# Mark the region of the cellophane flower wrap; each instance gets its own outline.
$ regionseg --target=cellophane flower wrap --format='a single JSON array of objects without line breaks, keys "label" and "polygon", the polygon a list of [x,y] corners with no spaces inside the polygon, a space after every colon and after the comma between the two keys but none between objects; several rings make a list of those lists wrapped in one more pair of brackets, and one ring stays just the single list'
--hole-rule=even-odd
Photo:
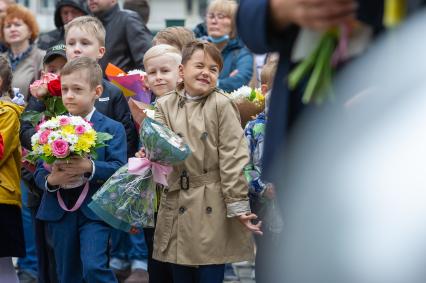
[{"label": "cellophane flower wrap", "polygon": [[184,143],[183,139],[174,133],[167,127],[148,117],[143,120],[140,132],[140,138],[145,150],[146,158],[130,158],[128,164],[122,167],[111,176],[98,192],[93,195],[92,200],[89,206],[98,216],[113,227],[127,232],[136,233],[146,227],[154,227],[154,215],[157,205],[157,200],[156,184],[160,183],[167,186],[167,176],[171,171],[171,166],[181,163],[189,156],[191,152],[188,146]]},{"label": "cellophane flower wrap", "polygon": [[123,93],[126,97],[131,97],[136,100],[150,105],[151,99],[151,93],[148,87],[145,82],[146,73],[141,70],[132,70],[127,73],[116,66],[110,63],[106,67],[105,73],[109,81],[121,89]]},{"label": "cellophane flower wrap", "polygon": [[41,78],[30,85],[30,91],[31,95],[40,100],[44,103],[45,107],[45,111],[41,112],[35,111],[25,111],[21,116],[22,121],[30,121],[35,127],[40,121],[49,119],[49,118],[65,114],[67,111],[63,104],[62,100],[61,87],[60,77],[51,73],[47,73],[43,74]]},{"label": "cellophane flower wrap", "polygon": [[265,98],[259,89],[251,88],[247,86],[243,86],[238,89],[230,93],[230,97],[237,106],[238,107],[241,119],[241,123],[244,128],[247,122],[253,119],[260,113],[264,110],[265,106]]},{"label": "cellophane flower wrap", "polygon": [[96,150],[101,147],[106,146],[105,142],[113,138],[109,133],[96,132],[93,128],[91,123],[79,116],[67,116],[61,115],[41,123],[37,128],[37,132],[31,137],[32,150],[26,158],[35,163],[40,158],[48,164],[52,164],[57,160],[64,160],[68,159],[72,156],[90,157],[96,159],[97,155]]}]

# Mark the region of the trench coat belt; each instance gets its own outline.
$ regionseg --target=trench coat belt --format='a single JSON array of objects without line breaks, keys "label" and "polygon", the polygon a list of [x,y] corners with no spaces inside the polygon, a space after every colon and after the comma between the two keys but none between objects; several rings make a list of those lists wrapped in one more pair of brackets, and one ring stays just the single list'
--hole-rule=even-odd
[{"label": "trench coat belt", "polygon": [[[214,171],[210,171],[204,174],[198,175],[188,175],[186,176],[188,184],[187,188],[193,188],[200,187],[204,185],[220,182],[220,173],[219,169]],[[172,191],[176,190],[181,189],[181,178],[179,178],[168,188]]]}]

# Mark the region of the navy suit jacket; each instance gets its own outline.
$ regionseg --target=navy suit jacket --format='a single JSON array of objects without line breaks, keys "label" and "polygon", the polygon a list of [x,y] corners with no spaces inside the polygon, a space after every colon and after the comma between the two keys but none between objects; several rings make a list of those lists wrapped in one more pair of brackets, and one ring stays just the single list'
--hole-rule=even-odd
[{"label": "navy suit jacket", "polygon": [[[105,116],[96,110],[92,116],[91,121],[95,130],[99,132],[105,132],[113,135],[113,139],[107,142],[108,146],[97,149],[98,158],[94,161],[95,167],[95,173],[89,184],[89,192],[80,208],[79,208],[87,218],[94,220],[101,220],[87,206],[90,201],[92,196],[113,173],[127,162],[127,157],[126,134],[123,125]],[[45,191],[39,208],[37,214],[38,219],[46,221],[57,221],[61,219],[66,212],[60,207],[57,198],[57,192],[52,193]],[[43,162],[38,162],[36,171],[34,175],[37,186],[41,189],[45,189],[45,179],[49,172],[43,166]],[[62,196],[66,203],[66,191]]]},{"label": "navy suit jacket", "polygon": [[[273,174],[271,174],[271,166],[278,151],[284,144],[287,132],[292,124],[297,118],[304,107],[301,103],[301,99],[302,90],[297,90],[298,93],[290,93],[286,80],[287,75],[292,67],[290,61],[293,46],[299,32],[299,27],[292,25],[285,29],[277,30],[271,22],[271,18],[268,0],[241,0],[237,16],[237,25],[239,36],[254,53],[261,54],[271,52],[280,52],[280,59],[274,81],[269,107],[262,166],[263,167],[262,176],[265,181],[274,182]],[[376,33],[382,29],[383,4],[383,0],[358,0],[359,5],[358,18],[362,21],[372,26]]]}]

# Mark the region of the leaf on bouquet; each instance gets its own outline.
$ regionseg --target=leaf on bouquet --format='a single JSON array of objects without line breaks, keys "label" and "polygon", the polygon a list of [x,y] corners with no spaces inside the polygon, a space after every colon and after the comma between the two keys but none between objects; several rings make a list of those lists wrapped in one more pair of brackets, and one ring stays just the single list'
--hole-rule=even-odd
[{"label": "leaf on bouquet", "polygon": [[52,98],[54,101],[54,110],[55,116],[59,115],[63,115],[63,114],[67,113],[67,110],[64,105],[61,97],[52,97]]},{"label": "leaf on bouquet", "polygon": [[40,122],[43,116],[43,112],[33,111],[26,111],[22,113],[21,118],[22,121],[30,122],[34,127]]},{"label": "leaf on bouquet", "polygon": [[110,134],[105,132],[98,132],[97,135],[96,143],[99,144],[105,145],[105,142],[110,140],[114,137]]}]

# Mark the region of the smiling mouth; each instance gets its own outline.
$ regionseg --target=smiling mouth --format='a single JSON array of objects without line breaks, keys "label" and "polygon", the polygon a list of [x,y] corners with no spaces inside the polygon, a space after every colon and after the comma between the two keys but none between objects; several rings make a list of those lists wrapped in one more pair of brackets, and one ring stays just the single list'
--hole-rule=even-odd
[{"label": "smiling mouth", "polygon": [[204,84],[209,84],[210,82],[208,80],[202,79],[198,79],[196,80]]}]

